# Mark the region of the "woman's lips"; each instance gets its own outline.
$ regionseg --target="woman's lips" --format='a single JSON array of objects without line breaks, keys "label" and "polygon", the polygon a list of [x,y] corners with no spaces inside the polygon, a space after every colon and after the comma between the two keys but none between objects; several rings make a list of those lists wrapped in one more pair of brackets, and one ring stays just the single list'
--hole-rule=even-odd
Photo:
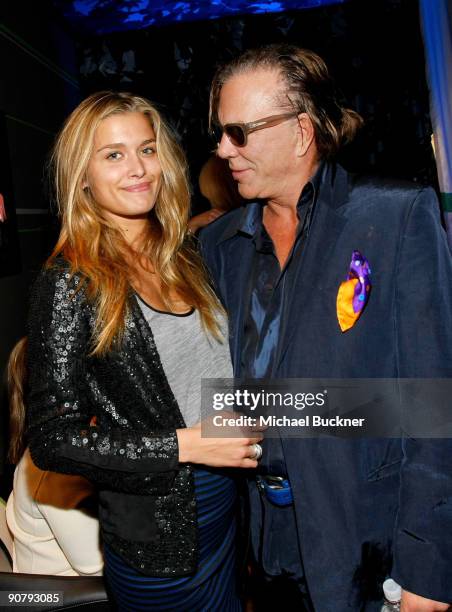
[{"label": "woman's lips", "polygon": [[134,185],[129,186],[124,188],[126,191],[134,193],[147,191],[150,189],[151,183],[149,182],[144,182],[146,183],[142,183]]}]

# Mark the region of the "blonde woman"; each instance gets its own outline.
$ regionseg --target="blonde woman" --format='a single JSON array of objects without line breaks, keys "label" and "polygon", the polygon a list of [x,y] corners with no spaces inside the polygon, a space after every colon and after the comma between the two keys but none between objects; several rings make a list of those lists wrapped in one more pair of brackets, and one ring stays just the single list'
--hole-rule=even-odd
[{"label": "blonde woman", "polygon": [[7,367],[8,390],[10,409],[10,434],[8,458],[11,463],[16,465],[13,488],[7,502],[6,515],[8,526],[13,536],[13,572],[69,576],[102,574],[103,560],[99,536],[99,526],[97,518],[92,511],[94,491],[92,485],[83,477],[40,470],[33,462],[25,443],[24,428],[25,422],[26,364],[26,354],[27,338],[22,338],[12,350]]},{"label": "blonde woman", "polygon": [[186,237],[189,197],[184,156],[156,108],[145,99],[124,93],[102,92],[90,96],[73,111],[58,137],[53,158],[62,226],[58,242],[32,293],[29,331],[30,409],[29,437],[32,459],[41,468],[82,475],[96,485],[99,493],[99,517],[104,542],[105,572],[120,610],[240,610],[234,579],[234,521],[235,483],[219,467],[254,468],[260,438],[209,439],[201,436],[199,405],[200,378],[232,376],[221,308],[207,281],[201,261]]}]

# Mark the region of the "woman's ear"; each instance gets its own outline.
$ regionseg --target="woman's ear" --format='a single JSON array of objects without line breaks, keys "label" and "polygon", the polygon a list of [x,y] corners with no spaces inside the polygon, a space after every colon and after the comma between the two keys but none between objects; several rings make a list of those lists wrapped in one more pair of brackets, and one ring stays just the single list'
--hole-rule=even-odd
[{"label": "woman's ear", "polygon": [[300,157],[304,156],[307,152],[311,146],[314,140],[315,135],[314,128],[312,121],[308,114],[303,112],[298,115],[298,131],[297,154]]}]

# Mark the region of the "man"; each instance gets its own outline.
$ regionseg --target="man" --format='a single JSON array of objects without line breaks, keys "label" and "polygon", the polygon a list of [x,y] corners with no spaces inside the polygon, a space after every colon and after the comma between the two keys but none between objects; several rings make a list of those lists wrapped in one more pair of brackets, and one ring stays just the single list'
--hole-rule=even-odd
[{"label": "man", "polygon": [[[216,220],[202,235],[202,250],[230,319],[230,339],[236,377],[247,378],[374,378],[451,377],[452,373],[452,266],[433,191],[408,184],[353,178],[333,161],[343,141],[351,139],[361,120],[357,114],[339,106],[325,63],[314,53],[289,46],[278,45],[249,51],[218,71],[212,84],[210,118],[218,136],[217,155],[227,160],[241,195],[251,203]],[[285,576],[296,582],[300,592],[300,609],[335,612],[381,609],[383,580],[390,574],[403,588],[402,611],[445,611],[452,600],[452,445],[450,440],[382,439],[287,439],[265,440],[259,480],[250,484],[252,542],[256,558],[268,576]],[[341,312],[341,287],[353,263],[364,264],[368,278],[359,277],[365,289],[357,314]],[[272,476],[290,492],[283,501],[275,499]],[[285,605],[283,588],[280,602]]]}]

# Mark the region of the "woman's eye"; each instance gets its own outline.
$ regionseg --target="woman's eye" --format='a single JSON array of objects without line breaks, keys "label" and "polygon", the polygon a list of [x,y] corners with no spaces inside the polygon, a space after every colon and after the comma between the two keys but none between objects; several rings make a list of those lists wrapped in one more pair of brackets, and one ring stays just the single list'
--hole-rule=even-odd
[{"label": "woman's eye", "polygon": [[122,154],[118,151],[114,151],[108,155],[106,159],[111,159],[116,160],[120,158]]},{"label": "woman's eye", "polygon": [[142,153],[145,155],[151,155],[156,152],[154,148],[149,146],[142,149]]}]

